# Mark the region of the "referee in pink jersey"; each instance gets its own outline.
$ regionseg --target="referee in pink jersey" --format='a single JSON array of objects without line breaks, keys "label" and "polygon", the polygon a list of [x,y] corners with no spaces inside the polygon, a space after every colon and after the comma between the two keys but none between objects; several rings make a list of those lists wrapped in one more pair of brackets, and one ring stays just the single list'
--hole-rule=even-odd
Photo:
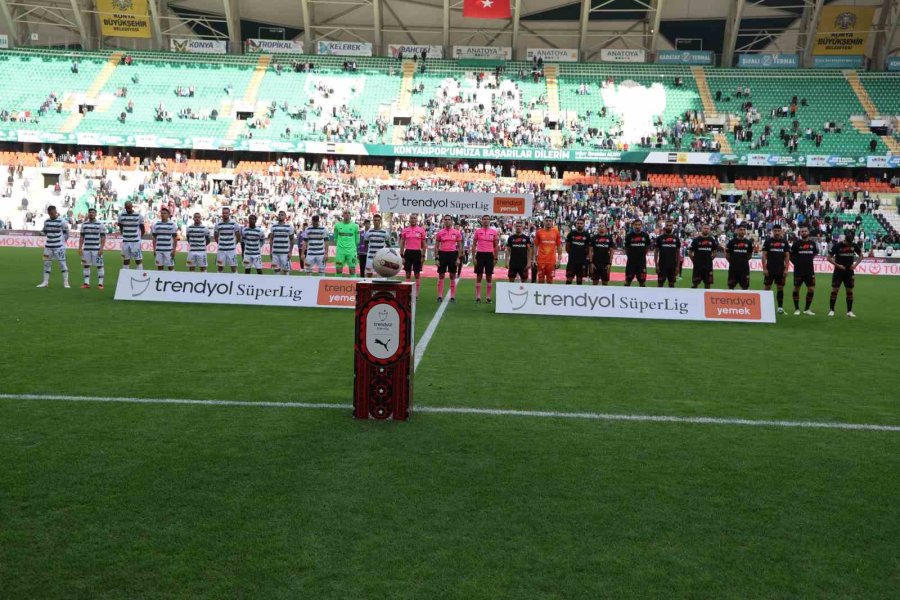
[{"label": "referee in pink jersey", "polygon": [[425,229],[418,225],[417,215],[411,215],[409,219],[409,225],[402,229],[400,236],[400,253],[404,260],[405,279],[409,282],[414,272],[416,295],[418,296],[421,284],[420,276],[423,262],[426,239],[426,233]]},{"label": "referee in pink jersey", "polygon": [[475,303],[481,303],[482,277],[486,276],[487,282],[486,301],[489,305],[492,301],[492,282],[494,266],[498,256],[499,248],[499,235],[496,229],[490,227],[490,218],[487,214],[481,217],[481,227],[475,230],[473,237],[474,241],[476,282],[475,291]]},{"label": "referee in pink jersey", "polygon": [[444,282],[445,274],[449,272],[450,284],[450,302],[455,304],[456,279],[457,266],[463,257],[463,240],[462,233],[455,228],[452,217],[448,215],[443,217],[443,227],[436,233],[434,253],[438,260],[438,272],[437,299],[438,303],[443,302],[444,292]]}]

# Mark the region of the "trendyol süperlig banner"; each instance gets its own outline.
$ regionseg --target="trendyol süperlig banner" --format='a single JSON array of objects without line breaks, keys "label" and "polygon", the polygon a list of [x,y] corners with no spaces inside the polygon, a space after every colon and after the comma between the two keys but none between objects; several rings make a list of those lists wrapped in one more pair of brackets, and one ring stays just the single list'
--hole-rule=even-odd
[{"label": "trendyol s\u00fcperlig banner", "polygon": [[496,313],[558,316],[711,321],[726,321],[752,323],[775,323],[775,310],[772,291],[743,291],[595,286],[568,286],[541,284],[523,284],[500,282],[497,286],[496,301]]},{"label": "trendyol s\u00fcperlig banner", "polygon": [[238,304],[264,306],[348,308],[355,308],[356,292],[356,281],[351,279],[330,279],[315,277],[291,277],[280,275],[256,275],[192,272],[137,270],[123,270],[119,274],[115,294],[115,300],[223,304]]},{"label": "trendyol s\u00fcperlig banner", "polygon": [[379,195],[379,210],[383,212],[403,213],[442,214],[477,216],[485,215],[515,217],[531,217],[533,210],[533,196],[529,194],[516,194],[453,192],[448,192],[437,190],[380,190]]}]

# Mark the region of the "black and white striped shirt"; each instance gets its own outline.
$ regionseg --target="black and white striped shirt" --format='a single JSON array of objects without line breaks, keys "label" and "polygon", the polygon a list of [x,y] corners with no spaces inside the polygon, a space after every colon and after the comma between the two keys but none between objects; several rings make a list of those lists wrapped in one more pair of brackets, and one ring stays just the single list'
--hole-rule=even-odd
[{"label": "black and white striped shirt", "polygon": [[373,229],[366,233],[366,240],[368,244],[368,251],[367,258],[371,259],[381,249],[387,246],[389,238],[389,231],[382,229]]},{"label": "black and white striped shirt", "polygon": [[206,226],[202,225],[190,225],[186,230],[187,239],[189,243],[191,252],[206,252],[207,246],[210,240],[210,233]]},{"label": "black and white striped shirt", "polygon": [[218,247],[219,251],[233,252],[236,248],[237,240],[236,236],[239,231],[238,225],[234,221],[223,222],[218,223],[215,227],[215,231],[218,235]]},{"label": "black and white striped shirt", "polygon": [[68,238],[68,233],[69,229],[68,224],[64,219],[58,217],[55,219],[47,219],[44,223],[43,232],[46,237],[45,244],[45,249],[57,249],[64,248],[65,242]]},{"label": "black and white striped shirt", "polygon": [[291,248],[291,238],[294,234],[294,229],[292,225],[277,223],[271,227],[270,232],[272,236],[272,254],[277,254],[281,255],[289,253]]},{"label": "black and white striped shirt", "polygon": [[265,237],[265,232],[259,227],[245,227],[242,231],[243,254],[246,256],[259,256]]},{"label": "black and white striped shirt", "polygon": [[325,252],[325,245],[327,238],[327,232],[325,228],[321,227],[308,227],[305,232],[305,236],[307,243],[307,248],[306,252],[307,256],[324,256]]},{"label": "black and white striped shirt", "polygon": [[152,234],[156,240],[156,252],[172,252],[178,230],[177,225],[171,221],[159,221],[154,224],[151,230]]},{"label": "black and white striped shirt", "polygon": [[83,240],[82,250],[86,251],[100,251],[101,239],[106,236],[106,229],[102,222],[95,221],[86,221],[81,224],[80,233]]},{"label": "black and white striped shirt", "polygon": [[121,229],[123,242],[130,243],[141,241],[141,233],[140,228],[144,223],[143,216],[135,212],[131,213],[123,212],[118,216],[118,224]]}]

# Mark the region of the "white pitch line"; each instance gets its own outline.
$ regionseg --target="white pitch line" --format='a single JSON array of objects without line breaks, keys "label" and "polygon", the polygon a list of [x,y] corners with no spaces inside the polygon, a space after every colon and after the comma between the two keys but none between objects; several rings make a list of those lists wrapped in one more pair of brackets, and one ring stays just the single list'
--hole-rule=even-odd
[{"label": "white pitch line", "polygon": [[414,365],[414,372],[417,370],[420,363],[430,341],[435,332],[440,321],[450,301],[446,299],[441,303],[415,348]]},{"label": "white pitch line", "polygon": [[[536,418],[556,418],[585,420],[692,424],[813,429],[827,429],[888,432],[900,433],[900,426],[856,423],[750,419],[734,418],[597,413],[589,412],[567,412],[459,407],[415,406],[412,411],[417,413],[503,416],[512,416]],[[352,410],[350,404],[257,401],[207,400],[158,398],[76,396],[41,394],[0,394],[0,400],[16,400],[82,402],[182,405],[285,408],[304,409],[327,409]]]}]

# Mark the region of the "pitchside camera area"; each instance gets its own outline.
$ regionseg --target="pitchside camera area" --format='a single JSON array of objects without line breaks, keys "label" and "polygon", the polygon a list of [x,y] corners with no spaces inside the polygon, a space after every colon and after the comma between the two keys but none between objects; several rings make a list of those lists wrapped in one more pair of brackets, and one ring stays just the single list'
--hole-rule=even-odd
[{"label": "pitchside camera area", "polygon": [[[50,289],[35,289],[41,273],[41,250],[4,248],[0,258],[0,598],[420,598],[895,597],[900,569],[896,553],[900,532],[900,412],[897,383],[900,278],[856,275],[856,320],[844,317],[842,293],[837,318],[826,317],[830,276],[822,275],[812,317],[779,316],[774,324],[496,314],[494,305],[475,305],[472,279],[460,282],[456,304],[436,303],[436,279],[425,279],[416,306],[414,400],[409,422],[352,419],[354,316],[346,309],[113,301],[119,253],[107,255],[107,290],[62,288],[55,269]],[[761,289],[761,273],[752,273],[752,289]],[[691,285],[687,269],[677,287]]]}]

